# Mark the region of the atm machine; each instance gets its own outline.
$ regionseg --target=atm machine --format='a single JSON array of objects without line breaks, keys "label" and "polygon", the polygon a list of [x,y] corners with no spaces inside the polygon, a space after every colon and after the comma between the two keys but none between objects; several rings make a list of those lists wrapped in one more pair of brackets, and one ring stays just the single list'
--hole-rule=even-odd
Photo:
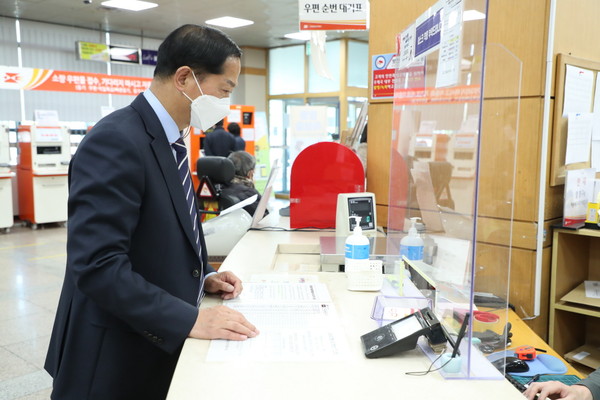
[{"label": "atm machine", "polygon": [[477,133],[456,133],[451,137],[448,155],[448,161],[453,165],[452,176],[459,178],[471,178],[475,176],[476,165],[477,137]]},{"label": "atm machine", "polygon": [[30,223],[32,229],[37,229],[38,223],[67,222],[68,176],[68,167],[71,156],[69,130],[63,126],[47,126],[23,125],[18,127],[20,153],[17,171],[19,202],[19,215],[22,220]]},{"label": "atm machine", "polygon": [[9,140],[9,128],[4,125],[0,125],[0,228],[8,233],[13,224],[13,211],[12,188],[12,178],[15,174],[10,169]]}]

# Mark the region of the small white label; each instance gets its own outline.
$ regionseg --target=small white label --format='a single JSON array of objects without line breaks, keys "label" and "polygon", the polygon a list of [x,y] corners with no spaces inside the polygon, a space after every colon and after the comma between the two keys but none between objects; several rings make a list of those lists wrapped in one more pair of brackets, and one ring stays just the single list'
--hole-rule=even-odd
[{"label": "small white label", "polygon": [[591,298],[595,298],[600,299],[600,281],[585,281],[585,293],[586,297]]},{"label": "small white label", "polygon": [[591,354],[588,352],[582,351],[572,356],[572,359],[579,361]]}]

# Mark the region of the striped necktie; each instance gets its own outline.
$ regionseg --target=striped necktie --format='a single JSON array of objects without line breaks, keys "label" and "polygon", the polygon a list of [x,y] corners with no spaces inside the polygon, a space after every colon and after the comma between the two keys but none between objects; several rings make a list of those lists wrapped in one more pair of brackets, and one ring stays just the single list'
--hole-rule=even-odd
[{"label": "striped necktie", "polygon": [[[172,146],[176,154],[176,160],[180,178],[183,186],[184,194],[186,198],[188,209],[187,207],[192,223],[196,247],[200,260],[202,259],[201,252],[199,224],[195,201],[195,193],[190,174],[188,162],[187,148],[181,136]],[[200,290],[197,301],[199,305],[203,295],[204,277],[202,264],[199,269],[200,271]]]}]

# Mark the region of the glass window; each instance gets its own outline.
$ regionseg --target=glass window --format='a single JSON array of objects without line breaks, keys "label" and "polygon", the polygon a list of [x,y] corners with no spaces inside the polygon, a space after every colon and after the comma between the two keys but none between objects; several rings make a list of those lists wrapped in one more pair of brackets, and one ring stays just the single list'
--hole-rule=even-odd
[{"label": "glass window", "polygon": [[305,73],[304,50],[304,45],[292,46],[269,49],[269,95],[275,95],[299,93],[304,93],[304,77]]},{"label": "glass window", "polygon": [[326,42],[326,52],[327,68],[331,76],[331,79],[326,78],[318,74],[313,64],[313,50],[312,46],[310,47],[309,64],[309,92],[312,93],[335,92],[340,90],[340,42],[338,39],[337,41]]},{"label": "glass window", "polygon": [[353,41],[348,41],[348,53],[347,72],[348,86],[366,88],[368,87],[369,55],[368,43]]},{"label": "glass window", "polygon": [[290,106],[299,105],[303,105],[305,101],[301,98],[293,98],[289,99],[273,99],[269,101],[269,140],[271,161],[279,157],[282,168],[282,172],[278,181],[274,186],[275,193],[289,193],[289,183],[291,167],[291,162],[288,149],[288,134]]},{"label": "glass window", "polygon": [[348,100],[347,128],[350,129],[354,127],[359,116],[361,111],[361,108],[366,105],[367,98],[359,97],[349,97]]},{"label": "glass window", "polygon": [[339,137],[339,98],[332,97],[334,98],[327,97],[327,98],[308,98],[308,104],[314,106],[327,106],[327,126],[328,124],[327,132],[331,140],[337,140]]}]

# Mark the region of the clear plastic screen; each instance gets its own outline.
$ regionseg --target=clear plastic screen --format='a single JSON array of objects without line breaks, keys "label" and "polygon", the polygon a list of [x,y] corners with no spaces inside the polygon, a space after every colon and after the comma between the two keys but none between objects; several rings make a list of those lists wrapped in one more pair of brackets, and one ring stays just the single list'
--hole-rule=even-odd
[{"label": "clear plastic screen", "polygon": [[[392,129],[387,253],[399,255],[400,241],[407,235],[411,218],[420,218],[419,232],[424,241],[424,259],[409,262],[434,281],[437,292],[433,311],[447,331],[455,337],[465,316],[470,315],[469,329],[460,347],[463,360],[461,373],[441,373],[448,378],[480,378],[499,377],[498,373],[485,358],[490,351],[505,350],[504,332],[508,321],[507,303],[509,286],[518,130],[522,62],[501,44],[486,43],[487,0],[444,0],[427,10],[410,26],[398,34],[400,63],[396,71]],[[423,32],[430,32],[425,36],[437,35],[436,22],[441,28],[439,38],[423,47]],[[484,337],[488,347],[472,346],[472,337]],[[429,352],[433,360],[438,356]]]}]

